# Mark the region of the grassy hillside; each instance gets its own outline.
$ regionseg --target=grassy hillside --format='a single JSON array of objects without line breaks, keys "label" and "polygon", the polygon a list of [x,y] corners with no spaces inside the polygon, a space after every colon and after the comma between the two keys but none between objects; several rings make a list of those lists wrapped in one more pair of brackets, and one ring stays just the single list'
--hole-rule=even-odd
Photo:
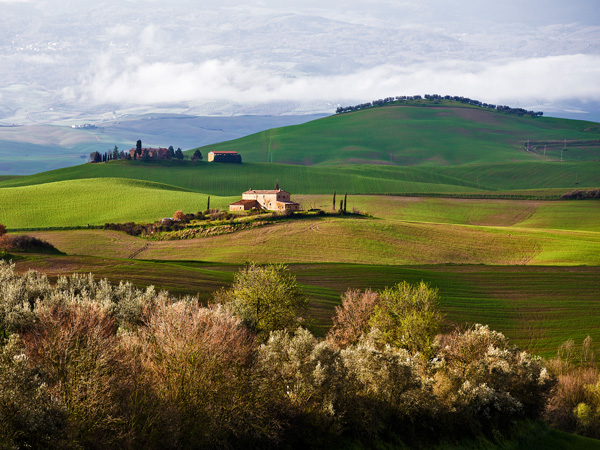
[{"label": "grassy hillside", "polygon": [[[194,212],[205,209],[207,204],[207,195],[186,191],[180,188],[150,182],[116,178],[71,180],[12,188],[0,189],[0,221],[10,228],[68,227],[76,226],[99,225],[109,222],[151,222],[164,217],[171,217],[176,210]],[[235,199],[211,197],[211,205],[218,208],[223,208]]]},{"label": "grassy hillside", "polygon": [[[600,139],[600,125],[592,122],[540,117],[535,118],[512,116],[481,108],[468,107],[452,101],[442,106],[424,100],[424,106],[386,106],[332,116],[300,125],[268,130],[247,137],[201,148],[204,153],[213,150],[233,150],[242,154],[244,161],[312,165],[334,165],[354,163],[412,166],[439,166],[481,163],[502,163],[524,161],[560,160],[563,141],[567,141],[562,161],[598,161],[600,157],[600,143],[570,143],[576,140],[590,141]],[[536,143],[526,150],[528,140]]]},{"label": "grassy hillside", "polygon": [[600,186],[600,163],[591,162],[582,163],[526,162],[507,164],[492,164],[446,167],[414,167],[357,165],[338,167],[256,163],[233,164],[160,162],[146,163],[135,161],[115,161],[108,163],[86,164],[8,180],[0,181],[0,192],[5,188],[72,180],[94,178],[121,178],[148,181],[169,185],[200,193],[222,196],[235,196],[250,188],[272,188],[276,182],[293,194],[326,194],[347,192],[351,194],[392,193],[420,193],[483,194],[487,192],[498,193],[515,190],[548,189],[559,189],[564,192],[574,189]]},{"label": "grassy hillside", "polygon": [[[135,257],[143,259],[178,260],[196,260],[235,263],[254,261],[263,263],[274,262],[340,262],[370,264],[482,264],[505,265],[520,264],[571,265],[600,265],[600,233],[593,231],[525,228],[518,221],[511,226],[505,225],[508,221],[502,214],[479,216],[489,224],[480,226],[465,224],[422,222],[410,219],[418,219],[418,211],[413,217],[409,210],[404,220],[387,220],[379,218],[332,217],[290,220],[226,235],[175,241],[150,241],[118,233],[99,230],[84,230],[34,235],[48,240],[62,251],[72,254],[127,257],[140,248],[144,250]],[[117,207],[112,217],[125,212]],[[164,216],[159,214],[153,220]],[[187,193],[181,193],[185,199]]]}]

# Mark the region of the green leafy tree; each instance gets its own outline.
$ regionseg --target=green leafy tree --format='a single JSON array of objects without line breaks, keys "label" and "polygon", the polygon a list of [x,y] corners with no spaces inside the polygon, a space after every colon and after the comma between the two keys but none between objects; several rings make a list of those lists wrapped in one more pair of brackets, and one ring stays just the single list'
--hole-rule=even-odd
[{"label": "green leafy tree", "polygon": [[291,274],[285,265],[281,264],[262,266],[251,263],[234,276],[234,283],[230,289],[217,292],[214,297],[217,302],[229,305],[235,314],[239,316],[249,328],[259,336],[266,339],[271,331],[286,329],[294,329],[304,323],[308,308],[308,301],[296,280],[295,276]]},{"label": "green leafy tree", "polygon": [[196,149],[191,159],[193,161],[201,161],[203,158],[201,153],[200,150]]},{"label": "green leafy tree", "polygon": [[428,357],[432,356],[435,350],[435,336],[440,330],[443,318],[437,307],[439,300],[438,290],[431,288],[425,283],[421,282],[417,285],[412,285],[406,282],[402,282],[392,288],[387,288],[380,293],[380,300],[374,308],[370,321],[371,327],[375,329],[380,333],[379,340],[395,347],[406,349],[413,353],[419,352]]},{"label": "green leafy tree", "polygon": [[120,154],[117,146],[115,145],[113,150],[112,157],[113,160],[117,160],[120,159]]},{"label": "green leafy tree", "polygon": [[178,149],[175,152],[175,158],[179,160],[183,160],[184,158],[184,156],[182,150],[180,148],[176,148]]}]

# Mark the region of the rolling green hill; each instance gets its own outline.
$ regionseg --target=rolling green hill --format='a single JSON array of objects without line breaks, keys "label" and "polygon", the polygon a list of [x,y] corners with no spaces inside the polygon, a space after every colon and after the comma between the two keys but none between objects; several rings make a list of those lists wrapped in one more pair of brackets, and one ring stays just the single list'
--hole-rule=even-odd
[{"label": "rolling green hill", "polygon": [[233,164],[199,163],[186,162],[182,163],[166,162],[113,161],[108,163],[86,164],[8,180],[0,181],[0,189],[26,186],[71,180],[97,178],[120,178],[147,181],[169,185],[204,194],[223,196],[235,196],[250,188],[267,189],[273,187],[276,182],[293,194],[328,194],[334,191],[355,194],[404,194],[408,193],[427,194],[441,193],[448,194],[480,194],[513,191],[558,189],[557,194],[578,188],[600,187],[600,163],[582,163],[528,162],[440,167],[415,167],[356,165],[338,167],[256,163]]},{"label": "rolling green hill", "polygon": [[285,189],[295,194],[326,194],[335,191],[356,194],[388,193],[441,194],[461,194],[558,189],[555,195],[572,189],[600,187],[600,124],[589,122],[540,117],[520,117],[452,102],[439,104],[424,102],[429,106],[385,106],[332,116],[303,124],[269,130],[240,139],[202,148],[205,158],[208,151],[214,149],[240,151],[245,162],[241,165],[168,161],[147,162],[137,161],[114,161],[107,163],[85,164],[10,180],[0,180],[0,188],[6,188],[71,180],[109,177],[148,181],[174,186],[198,193],[219,196],[235,196],[249,188],[271,188],[277,181]]},{"label": "rolling green hill", "polygon": [[[12,188],[0,189],[0,221],[10,228],[26,228],[67,227],[93,225],[101,225],[108,222],[152,222],[163,217],[170,217],[177,210],[194,211],[205,210],[207,203],[206,195],[156,183],[117,178],[70,180]],[[218,208],[224,208],[229,203],[237,198],[227,198],[211,197],[211,204]]]},{"label": "rolling green hill", "polygon": [[[203,153],[213,150],[238,151],[246,162],[284,163],[305,165],[380,164],[410,166],[448,166],[481,163],[505,163],[521,161],[561,160],[566,161],[600,161],[600,125],[596,123],[544,117],[522,117],[509,115],[483,108],[469,107],[456,102],[446,102],[442,105],[423,100],[423,106],[383,106],[332,116],[295,126],[272,129],[239,139],[201,148]],[[531,143],[527,152],[527,140]]]}]

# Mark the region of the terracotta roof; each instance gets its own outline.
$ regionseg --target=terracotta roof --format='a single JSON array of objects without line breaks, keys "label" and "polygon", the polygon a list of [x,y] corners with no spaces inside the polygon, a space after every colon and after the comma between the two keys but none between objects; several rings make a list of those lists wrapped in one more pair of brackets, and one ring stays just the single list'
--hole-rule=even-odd
[{"label": "terracotta roof", "polygon": [[250,189],[250,190],[244,192],[244,194],[248,193],[259,194],[275,194],[281,192],[286,192],[287,194],[287,191],[280,190],[254,190]]},{"label": "terracotta roof", "polygon": [[212,151],[208,153],[219,154],[238,154],[238,152],[234,151]]},{"label": "terracotta roof", "polygon": [[230,204],[230,206],[233,205],[242,205],[259,204],[258,201],[254,200],[240,200]]}]

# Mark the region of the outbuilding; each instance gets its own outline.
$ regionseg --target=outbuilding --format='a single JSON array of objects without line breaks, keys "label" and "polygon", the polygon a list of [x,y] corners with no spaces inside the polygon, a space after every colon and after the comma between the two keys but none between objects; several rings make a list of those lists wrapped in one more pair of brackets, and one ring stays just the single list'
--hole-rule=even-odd
[{"label": "outbuilding", "polygon": [[234,163],[242,163],[241,155],[234,151],[212,151],[208,153],[208,162],[213,162]]}]

